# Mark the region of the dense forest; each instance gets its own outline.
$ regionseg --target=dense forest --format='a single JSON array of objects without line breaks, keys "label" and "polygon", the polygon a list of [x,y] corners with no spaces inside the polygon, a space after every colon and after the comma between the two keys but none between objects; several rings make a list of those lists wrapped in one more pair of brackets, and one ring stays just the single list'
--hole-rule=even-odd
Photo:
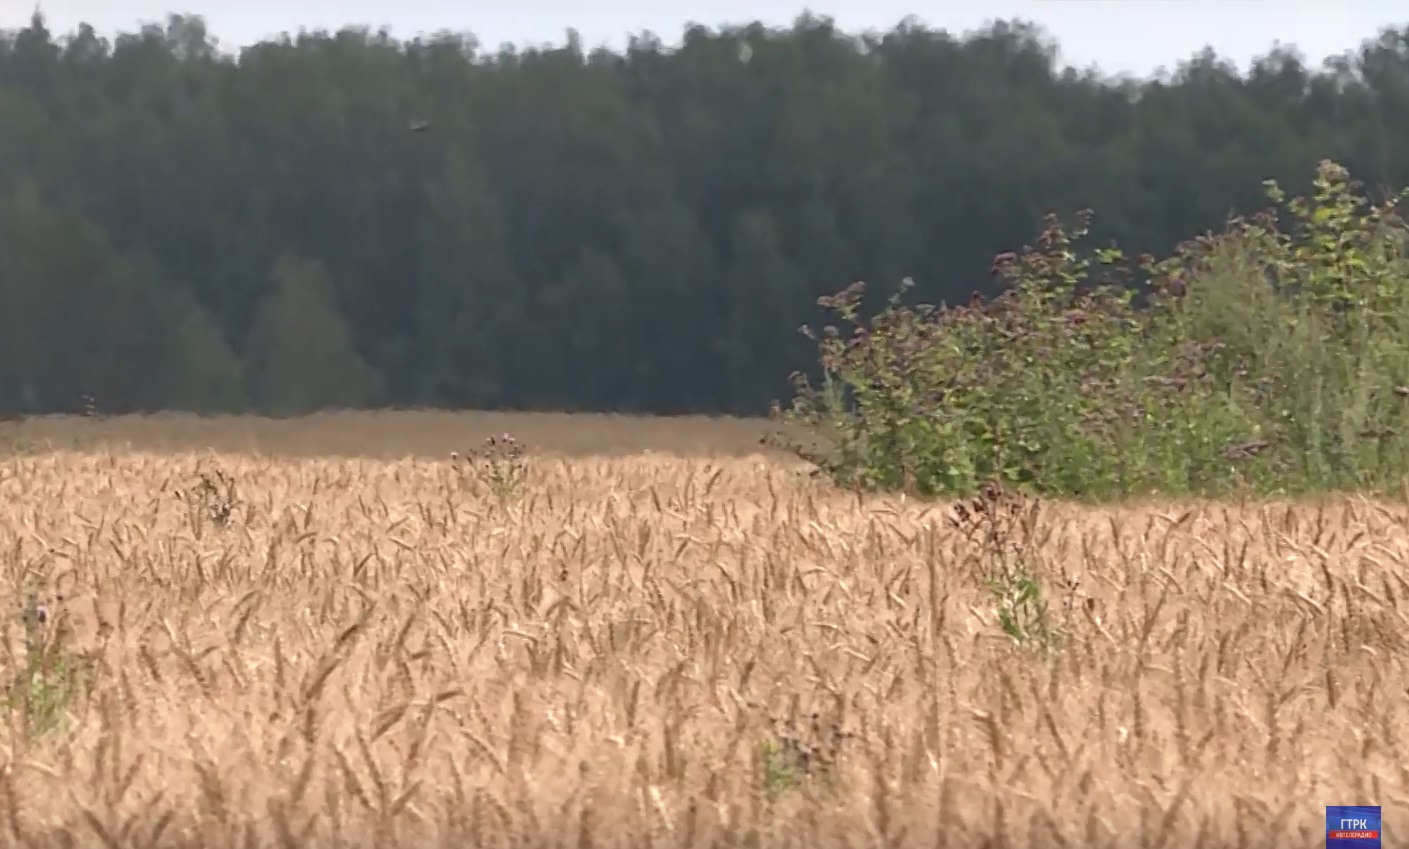
[{"label": "dense forest", "polygon": [[1384,186],[1401,186],[1409,172],[1409,30],[1386,30],[1321,70],[1280,49],[1242,73],[1211,53],[1193,57],[1165,77],[1133,81],[1060,66],[1052,43],[1031,26],[1005,22],[965,39],[904,23],[882,34],[850,35],[809,16],[786,29],[690,27],[675,46],[641,35],[622,52],[586,51],[572,34],[559,48],[482,50],[471,35],[451,34],[405,42],[360,30],[292,36],[225,55],[199,19],[178,17],[109,43],[88,28],[57,35],[39,18],[0,37],[0,413],[71,411],[90,395],[107,411],[174,409],[292,414],[321,407],[374,405],[757,413],[788,391],[787,375],[816,357],[797,327],[818,317],[817,297],[861,279],[883,294],[910,276],[922,300],[956,302],[987,286],[993,256],[1032,240],[1044,212],[1095,209],[1094,233],[1131,251],[1160,251],[1262,203],[1265,178],[1298,189],[1325,156]]}]

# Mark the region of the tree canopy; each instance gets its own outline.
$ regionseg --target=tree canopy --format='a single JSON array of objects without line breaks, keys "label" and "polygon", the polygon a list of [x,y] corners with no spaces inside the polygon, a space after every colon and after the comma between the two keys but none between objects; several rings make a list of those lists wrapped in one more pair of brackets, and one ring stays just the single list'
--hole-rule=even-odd
[{"label": "tree canopy", "polygon": [[889,32],[853,35],[810,15],[788,28],[690,26],[677,46],[643,34],[622,51],[585,50],[575,36],[553,48],[484,50],[466,33],[403,41],[360,29],[285,37],[226,56],[199,19],[182,17],[107,42],[86,26],[60,37],[37,14],[28,28],[0,35],[0,413],[71,411],[89,394],[107,411],[170,409],[295,413],[323,406],[413,405],[661,412],[761,412],[815,356],[796,328],[818,318],[817,297],[864,278],[882,291],[909,276],[924,300],[957,302],[988,288],[993,257],[1032,240],[1046,211],[1096,210],[1092,233],[1131,252],[1160,251],[1264,203],[1260,184],[1272,178],[1295,191],[1326,157],[1389,189],[1409,177],[1409,29],[1388,29],[1319,70],[1285,48],[1269,52],[1244,73],[1207,51],[1157,79],[1120,79],[1060,66],[1053,43],[1034,26],[1008,21],[964,39],[904,22]]}]

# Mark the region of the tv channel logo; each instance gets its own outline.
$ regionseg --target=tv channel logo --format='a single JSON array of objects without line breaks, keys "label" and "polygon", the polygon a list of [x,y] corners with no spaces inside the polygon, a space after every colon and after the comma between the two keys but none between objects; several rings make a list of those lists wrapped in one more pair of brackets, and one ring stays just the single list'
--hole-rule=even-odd
[{"label": "tv channel logo", "polygon": [[1326,806],[1326,849],[1382,849],[1381,806]]}]

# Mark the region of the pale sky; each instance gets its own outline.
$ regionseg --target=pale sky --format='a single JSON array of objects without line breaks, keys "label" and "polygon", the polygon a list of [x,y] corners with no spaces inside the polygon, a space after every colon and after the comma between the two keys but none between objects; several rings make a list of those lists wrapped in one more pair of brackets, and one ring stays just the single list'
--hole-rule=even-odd
[{"label": "pale sky", "polygon": [[[927,3],[908,0],[759,0],[507,0],[503,2],[452,0],[37,0],[53,31],[66,34],[82,21],[92,24],[102,35],[134,30],[143,22],[161,22],[168,11],[201,15],[224,49],[231,50],[282,32],[356,25],[385,26],[401,39],[439,30],[472,31],[484,45],[561,43],[569,26],[578,30],[588,48],[601,44],[620,47],[628,34],[651,30],[669,44],[678,41],[685,24],[693,20],[712,26],[758,20],[786,26],[808,5],[818,14],[830,16],[846,31],[885,30],[910,14],[928,25],[958,33],[977,29],[993,18],[1022,18],[1042,25],[1061,45],[1063,62],[1083,67],[1095,63],[1108,73],[1147,74],[1160,66],[1171,68],[1207,45],[1245,69],[1250,58],[1266,52],[1276,40],[1299,48],[1313,63],[1357,46],[1384,25],[1409,25],[1409,4],[1387,0],[935,0]],[[0,29],[24,26],[36,5],[35,0],[0,0]]]}]

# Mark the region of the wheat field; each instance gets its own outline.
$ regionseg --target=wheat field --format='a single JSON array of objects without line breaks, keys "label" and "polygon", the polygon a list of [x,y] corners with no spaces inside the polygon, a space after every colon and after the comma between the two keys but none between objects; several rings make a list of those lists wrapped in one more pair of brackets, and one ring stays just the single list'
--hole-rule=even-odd
[{"label": "wheat field", "polygon": [[[1027,847],[1323,846],[1325,804],[1382,804],[1392,846],[1406,811],[1405,559],[1409,557],[1409,508],[1347,496],[1316,504],[1151,503],[1109,509],[1047,503],[958,523],[954,505],[837,492],[778,457],[740,450],[585,454],[534,448],[513,463],[511,486],[461,456],[321,456],[108,445],[96,440],[79,448],[20,451],[0,461],[5,710],[0,749],[0,845],[147,847]],[[1052,638],[1018,643],[1001,628],[994,561],[1016,562],[1041,585]]]}]

